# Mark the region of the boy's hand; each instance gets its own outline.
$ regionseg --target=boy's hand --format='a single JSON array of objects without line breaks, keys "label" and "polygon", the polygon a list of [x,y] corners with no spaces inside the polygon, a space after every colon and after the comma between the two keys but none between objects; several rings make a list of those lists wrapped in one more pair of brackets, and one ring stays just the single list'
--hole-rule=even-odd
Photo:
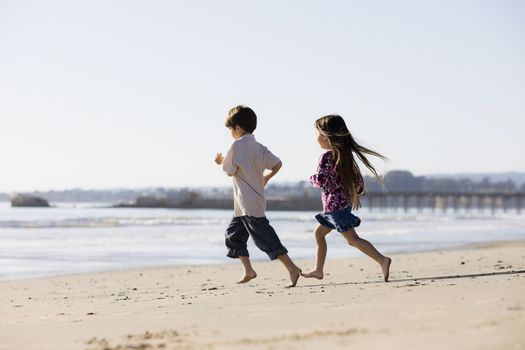
[{"label": "boy's hand", "polygon": [[221,154],[223,153],[218,153],[217,155],[216,153],[215,161],[217,165],[221,165],[224,159],[223,155]]},{"label": "boy's hand", "polygon": [[266,185],[270,179],[270,178],[274,175],[270,173],[263,176],[263,186],[267,186]]}]

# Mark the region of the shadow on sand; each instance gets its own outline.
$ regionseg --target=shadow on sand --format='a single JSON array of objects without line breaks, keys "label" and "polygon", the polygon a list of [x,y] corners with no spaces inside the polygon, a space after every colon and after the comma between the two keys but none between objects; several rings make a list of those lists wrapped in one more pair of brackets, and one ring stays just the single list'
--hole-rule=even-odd
[{"label": "shadow on sand", "polygon": [[[505,275],[520,274],[525,273],[525,270],[514,270],[510,271],[497,272],[483,273],[474,274],[452,275],[438,276],[428,277],[415,277],[400,279],[390,279],[388,283],[412,282],[429,281],[442,280],[453,279],[472,278]],[[378,284],[386,282],[380,280],[376,280],[374,281],[348,282],[337,283],[301,285],[297,287],[322,287],[330,286],[353,285]],[[305,279],[302,279],[303,282]]]}]

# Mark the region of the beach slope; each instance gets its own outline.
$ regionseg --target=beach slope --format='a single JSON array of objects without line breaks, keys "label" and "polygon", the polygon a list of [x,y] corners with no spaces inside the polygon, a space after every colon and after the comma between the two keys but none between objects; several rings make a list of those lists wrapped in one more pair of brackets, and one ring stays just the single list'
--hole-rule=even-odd
[{"label": "beach slope", "polygon": [[[391,282],[383,283],[379,268],[367,257],[328,260],[325,280],[300,279],[297,288],[284,289],[288,282],[285,271],[278,262],[254,262],[259,277],[246,285],[235,285],[241,270],[237,264],[157,268],[99,273],[28,280],[0,282],[0,349],[108,350],[155,349],[462,349],[525,349],[525,242],[508,242],[486,244],[445,251],[393,255]],[[301,261],[300,266],[306,269],[312,267],[313,261]]]}]

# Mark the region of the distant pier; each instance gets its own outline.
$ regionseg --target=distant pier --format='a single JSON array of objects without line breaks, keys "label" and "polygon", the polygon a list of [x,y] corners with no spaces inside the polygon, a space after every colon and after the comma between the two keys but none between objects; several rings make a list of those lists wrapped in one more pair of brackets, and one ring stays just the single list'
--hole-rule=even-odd
[{"label": "distant pier", "polygon": [[490,210],[493,214],[496,210],[500,210],[505,213],[510,212],[521,214],[525,204],[525,193],[520,192],[510,193],[495,193],[441,192],[432,193],[418,192],[375,192],[368,193],[362,199],[362,206],[367,208],[372,211],[377,210],[379,211],[387,209],[402,209],[406,211],[413,209],[420,211],[427,210],[447,212],[451,210],[455,212],[464,211],[483,211]]},{"label": "distant pier", "polygon": [[[430,210],[437,213],[442,212],[473,212],[494,213],[498,212],[524,214],[525,198],[525,192],[499,193],[455,192],[403,192],[370,192],[361,198],[362,207],[372,211],[402,210],[406,212],[416,210],[421,212]],[[233,198],[205,198],[195,195],[184,201],[177,203],[170,203],[164,198],[146,197],[140,198],[133,202],[114,205],[114,207],[125,208],[167,208],[190,209],[233,209]],[[267,209],[277,211],[323,211],[320,196],[305,196],[303,197],[293,197],[267,198]]]}]

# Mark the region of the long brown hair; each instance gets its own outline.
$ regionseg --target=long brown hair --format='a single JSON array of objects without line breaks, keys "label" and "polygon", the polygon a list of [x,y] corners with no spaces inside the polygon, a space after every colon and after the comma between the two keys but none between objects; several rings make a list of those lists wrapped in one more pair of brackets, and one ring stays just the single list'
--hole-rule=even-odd
[{"label": "long brown hair", "polygon": [[338,115],[328,115],[315,120],[315,126],[322,135],[326,136],[333,151],[336,170],[340,177],[344,188],[346,190],[354,209],[360,208],[360,196],[359,185],[362,180],[362,176],[354,154],[373,174],[381,182],[379,174],[370,162],[365,155],[371,155],[379,158],[385,161],[389,161],[386,157],[357,143],[349,131],[343,118]]}]

